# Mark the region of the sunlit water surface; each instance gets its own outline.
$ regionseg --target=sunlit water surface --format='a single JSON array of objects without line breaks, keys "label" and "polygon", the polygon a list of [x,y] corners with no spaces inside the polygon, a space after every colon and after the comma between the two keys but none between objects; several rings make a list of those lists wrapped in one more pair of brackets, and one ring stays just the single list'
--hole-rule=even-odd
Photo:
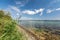
[{"label": "sunlit water surface", "polygon": [[30,20],[32,21],[24,20],[22,20],[18,23],[21,25],[27,28],[31,28],[29,27],[36,28],[45,27],[49,27],[53,28],[60,29],[60,21],[56,20],[55,21],[53,20],[35,20],[37,21],[33,20],[34,21]]}]

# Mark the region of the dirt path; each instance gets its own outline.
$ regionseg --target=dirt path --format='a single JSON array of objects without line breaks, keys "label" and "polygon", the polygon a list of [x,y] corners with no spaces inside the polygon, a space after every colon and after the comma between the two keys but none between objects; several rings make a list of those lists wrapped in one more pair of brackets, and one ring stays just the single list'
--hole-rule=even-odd
[{"label": "dirt path", "polygon": [[28,30],[23,27],[19,25],[18,28],[19,30],[18,31],[22,33],[24,36],[25,34],[26,39],[23,40],[39,40],[39,38],[33,33],[29,30]]}]

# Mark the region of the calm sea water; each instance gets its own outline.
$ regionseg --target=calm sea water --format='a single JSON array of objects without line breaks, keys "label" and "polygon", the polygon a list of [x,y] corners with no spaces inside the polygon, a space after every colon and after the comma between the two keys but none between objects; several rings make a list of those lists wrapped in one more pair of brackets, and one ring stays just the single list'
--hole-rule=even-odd
[{"label": "calm sea water", "polygon": [[54,20],[56,21],[52,20],[43,20],[37,21],[39,20],[35,21],[31,21],[25,20],[26,21],[21,20],[19,24],[23,26],[28,28],[32,27],[33,29],[33,27],[37,28],[44,27],[49,27],[56,28],[60,29],[60,21]]}]

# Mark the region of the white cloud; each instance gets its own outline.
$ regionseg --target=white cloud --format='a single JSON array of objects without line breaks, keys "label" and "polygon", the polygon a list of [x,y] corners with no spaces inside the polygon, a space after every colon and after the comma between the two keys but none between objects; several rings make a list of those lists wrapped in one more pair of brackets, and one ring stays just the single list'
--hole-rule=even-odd
[{"label": "white cloud", "polygon": [[[12,5],[8,6],[8,9],[7,10],[12,13],[10,14],[14,16],[11,17],[15,17],[13,18],[15,19],[21,16],[22,14],[21,15],[21,10],[15,6],[10,6]],[[14,14],[15,14],[16,15],[14,15]]]},{"label": "white cloud", "polygon": [[30,0],[20,0],[22,1],[17,0],[15,1],[16,5],[17,5],[21,7],[26,5],[29,1]]},{"label": "white cloud", "polygon": [[60,0],[54,0],[54,3],[60,2]]},{"label": "white cloud", "polygon": [[21,11],[18,7],[14,6],[12,6],[10,5],[8,9],[8,10],[13,11],[14,9],[15,13],[18,13],[15,15],[22,15],[22,13],[25,14],[34,15],[40,13],[40,16],[44,15],[43,14],[44,8],[37,9],[33,10],[25,10]]},{"label": "white cloud", "polygon": [[44,9],[42,8],[38,10],[36,8],[34,11],[28,10],[26,10],[23,11],[21,12],[27,14],[32,15],[40,13],[40,17],[43,13]]},{"label": "white cloud", "polygon": [[25,17],[21,17],[20,20],[33,20],[33,18]]},{"label": "white cloud", "polygon": [[35,9],[35,11],[36,13],[43,12],[44,9],[42,8],[38,10]]},{"label": "white cloud", "polygon": [[21,14],[18,13],[15,15],[19,16]]},{"label": "white cloud", "polygon": [[25,5],[25,4],[19,1],[15,1],[17,2],[15,3],[21,7]]},{"label": "white cloud", "polygon": [[52,9],[47,9],[47,12],[45,13],[51,13],[55,11],[59,11],[60,9],[60,8],[55,8],[57,9],[54,9],[50,10]]},{"label": "white cloud", "polygon": [[60,0],[51,0],[53,1],[49,4],[53,4],[59,2],[60,2]]},{"label": "white cloud", "polygon": [[33,15],[37,13],[34,11],[28,10],[23,11],[21,12],[26,14]]},{"label": "white cloud", "polygon": [[22,2],[18,1],[16,1],[16,4],[22,4]]},{"label": "white cloud", "polygon": [[47,12],[47,13],[51,13],[55,10],[52,10],[48,9]]},{"label": "white cloud", "polygon": [[20,15],[18,14],[22,15],[22,13],[25,14],[34,15],[40,13],[40,16],[44,15],[43,14],[44,8],[37,9],[33,10],[25,10],[21,11],[18,7],[14,6],[9,6],[9,10],[10,9],[14,10],[17,14],[15,15]]},{"label": "white cloud", "polygon": [[9,7],[17,12],[21,12],[20,11],[17,7],[13,6],[9,6]]},{"label": "white cloud", "polygon": [[38,10],[35,9],[36,14],[37,13],[40,13],[40,16],[43,15],[44,8],[41,8]]},{"label": "white cloud", "polygon": [[60,10],[60,8],[55,9],[58,10]]}]

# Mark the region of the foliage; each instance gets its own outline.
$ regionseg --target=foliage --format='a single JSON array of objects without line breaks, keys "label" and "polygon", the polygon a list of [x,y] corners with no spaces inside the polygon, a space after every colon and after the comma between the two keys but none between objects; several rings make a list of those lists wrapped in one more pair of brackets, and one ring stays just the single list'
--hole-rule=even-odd
[{"label": "foliage", "polygon": [[1,10],[0,11],[0,40],[22,40],[22,34],[21,33],[17,31],[16,24],[16,22],[12,19],[10,15],[6,15],[10,13],[5,14],[5,12]]}]

